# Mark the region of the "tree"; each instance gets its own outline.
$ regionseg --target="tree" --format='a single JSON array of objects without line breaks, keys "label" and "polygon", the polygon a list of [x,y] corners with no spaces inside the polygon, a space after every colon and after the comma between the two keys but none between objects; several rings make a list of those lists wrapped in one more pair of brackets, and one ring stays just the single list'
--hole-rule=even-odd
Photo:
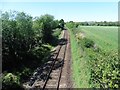
[{"label": "tree", "polygon": [[65,24],[63,19],[62,18],[59,22],[59,25],[62,30],[64,29],[64,24]]},{"label": "tree", "polygon": [[59,21],[58,20],[54,20],[52,25],[54,26],[52,26],[53,28],[54,29],[55,29],[59,27]]},{"label": "tree", "polygon": [[47,15],[42,15],[41,17],[36,19],[39,24],[39,28],[40,27],[42,31],[41,30],[42,34],[42,41],[45,43],[50,43],[51,39],[52,41],[52,35],[53,31],[52,31],[54,27],[55,29],[54,24],[54,17],[51,15],[45,14]]},{"label": "tree", "polygon": [[2,30],[3,28],[2,35],[2,45],[3,61],[3,69],[12,70],[13,68],[16,69],[16,67],[19,67],[19,65],[23,65],[19,63],[26,62],[27,62],[27,59],[26,58],[29,53],[32,49],[33,48],[34,48],[36,44],[34,36],[34,32],[32,28],[32,17],[22,12],[17,12],[16,15],[15,19],[12,19],[12,18],[9,13],[5,13],[1,15],[3,16],[1,17],[8,16],[8,18],[4,18],[2,21]]}]

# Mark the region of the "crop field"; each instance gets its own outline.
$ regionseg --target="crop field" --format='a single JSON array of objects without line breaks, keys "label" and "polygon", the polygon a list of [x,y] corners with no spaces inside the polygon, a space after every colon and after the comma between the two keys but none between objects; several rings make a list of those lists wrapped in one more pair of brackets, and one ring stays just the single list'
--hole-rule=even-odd
[{"label": "crop field", "polygon": [[109,27],[101,26],[81,26],[80,25],[79,30],[85,34],[85,36],[91,39],[96,42],[97,46],[98,46],[102,49],[107,50],[111,51],[109,50],[118,50],[118,27],[113,27],[107,26]]}]

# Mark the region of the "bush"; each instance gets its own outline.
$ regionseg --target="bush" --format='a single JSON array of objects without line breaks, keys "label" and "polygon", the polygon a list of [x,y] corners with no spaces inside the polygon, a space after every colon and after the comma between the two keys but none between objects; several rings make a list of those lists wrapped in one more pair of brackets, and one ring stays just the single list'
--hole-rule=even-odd
[{"label": "bush", "polygon": [[30,78],[31,72],[32,71],[28,68],[24,68],[22,72],[20,73],[20,77],[22,80],[26,80],[29,76]]},{"label": "bush", "polygon": [[91,66],[91,81],[96,88],[95,84],[96,85],[103,88],[119,88],[120,86],[120,73],[119,75],[120,71],[120,65],[118,57],[118,53],[116,52],[112,52],[110,53],[106,52],[102,52],[96,53],[92,51],[91,50],[91,54],[89,51],[90,55],[89,53],[90,57],[89,55],[90,62],[89,62]]},{"label": "bush", "polygon": [[93,47],[94,45],[94,41],[91,40],[87,38],[83,38],[81,41],[84,47],[89,48]]},{"label": "bush", "polygon": [[4,77],[3,75],[2,88],[3,90],[7,90],[10,89],[8,90],[17,88],[19,89],[23,89],[22,88],[20,85],[19,77],[16,76],[11,73],[6,74]]}]

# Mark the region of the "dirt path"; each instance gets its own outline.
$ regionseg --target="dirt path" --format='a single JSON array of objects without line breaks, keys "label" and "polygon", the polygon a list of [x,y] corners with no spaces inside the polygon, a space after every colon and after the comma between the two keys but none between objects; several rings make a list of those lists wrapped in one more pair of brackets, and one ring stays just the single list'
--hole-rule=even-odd
[{"label": "dirt path", "polygon": [[64,30],[60,44],[57,46],[54,52],[51,56],[50,60],[42,67],[37,68],[37,69],[34,73],[30,80],[30,81],[23,85],[26,89],[41,88],[41,89],[50,88],[58,88],[56,89],[63,88],[72,88],[71,77],[71,53],[70,42],[70,38],[69,34],[67,30]]}]

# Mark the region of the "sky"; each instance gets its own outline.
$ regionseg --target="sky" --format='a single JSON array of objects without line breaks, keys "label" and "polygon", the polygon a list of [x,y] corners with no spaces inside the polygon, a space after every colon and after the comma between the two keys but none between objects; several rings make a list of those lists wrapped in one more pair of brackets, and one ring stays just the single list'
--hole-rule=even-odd
[{"label": "sky", "polygon": [[4,2],[0,2],[0,9],[2,9],[2,11],[8,11],[12,10],[19,11],[23,11],[28,14],[34,17],[37,16],[43,15],[45,14],[49,14],[54,16],[55,18],[56,19],[61,20],[59,19],[64,19],[66,21],[74,21],[78,22],[85,21],[118,21],[118,2],[112,2],[113,1],[111,0],[111,2],[7,2],[8,1]]},{"label": "sky", "polygon": [[[73,2],[73,0],[0,0],[0,2]],[[74,0],[74,2],[118,2],[120,0]]]}]

